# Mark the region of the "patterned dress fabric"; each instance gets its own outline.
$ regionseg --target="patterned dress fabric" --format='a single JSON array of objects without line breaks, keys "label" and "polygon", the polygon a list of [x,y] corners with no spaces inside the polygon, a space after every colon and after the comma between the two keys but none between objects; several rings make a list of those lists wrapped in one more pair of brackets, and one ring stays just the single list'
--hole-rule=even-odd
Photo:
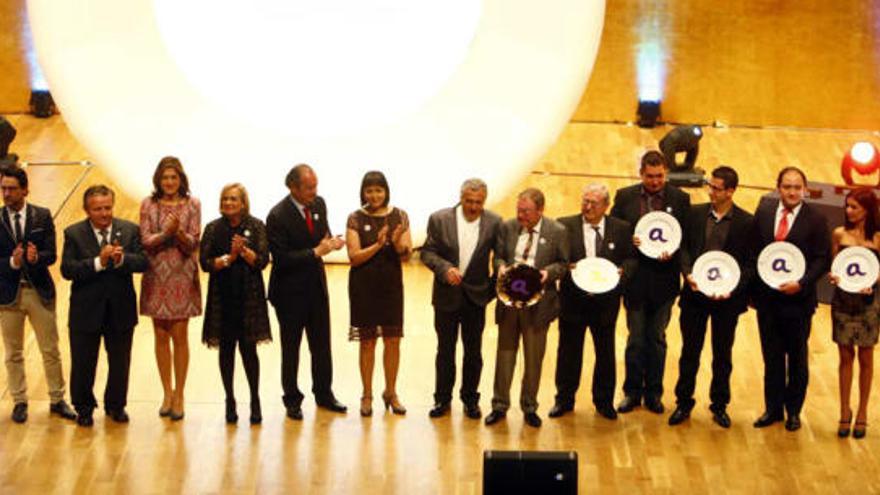
[{"label": "patterned dress fabric", "polygon": [[[149,268],[143,273],[140,299],[140,314],[162,320],[185,319],[202,313],[197,253],[200,240],[200,201],[191,197],[176,204],[166,204],[148,197],[142,202],[140,210],[140,221],[141,241],[149,262]],[[168,239],[161,231],[172,214],[177,216],[185,233],[185,242],[173,237]]]}]

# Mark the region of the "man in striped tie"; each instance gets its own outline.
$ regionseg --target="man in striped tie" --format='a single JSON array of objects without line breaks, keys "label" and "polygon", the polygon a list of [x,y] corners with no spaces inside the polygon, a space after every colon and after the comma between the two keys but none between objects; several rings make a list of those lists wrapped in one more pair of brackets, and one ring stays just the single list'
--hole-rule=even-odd
[{"label": "man in striped tie", "polygon": [[779,172],[777,179],[778,201],[763,202],[755,212],[754,230],[751,237],[754,243],[753,253],[756,257],[766,246],[774,242],[783,241],[793,244],[805,256],[806,271],[800,280],[772,287],[762,280],[756,281],[753,298],[756,307],[764,364],[764,388],[765,412],[753,423],[756,428],[766,427],[784,419],[784,412],[789,414],[784,426],[790,431],[797,431],[801,425],[799,416],[804,402],[808,380],[808,353],[807,344],[811,327],[811,320],[817,306],[816,283],[828,270],[830,258],[830,235],[826,220],[819,211],[809,206],[804,200],[807,189],[807,180],[804,172],[795,167],[786,167]]}]

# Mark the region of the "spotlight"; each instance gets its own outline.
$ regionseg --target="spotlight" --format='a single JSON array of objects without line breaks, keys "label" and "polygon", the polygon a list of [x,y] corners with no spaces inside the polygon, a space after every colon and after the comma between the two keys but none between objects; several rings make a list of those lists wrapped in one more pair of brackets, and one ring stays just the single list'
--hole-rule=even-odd
[{"label": "spotlight", "polygon": [[637,125],[643,128],[652,128],[656,126],[660,113],[660,100],[640,100],[638,104],[637,111],[638,118]]},{"label": "spotlight", "polygon": [[[844,180],[847,185],[854,185],[852,173],[854,168],[859,175],[869,175],[880,170],[880,155],[876,146],[870,142],[856,142],[844,156],[841,163],[841,174]],[[880,185],[880,178],[878,178],[878,185]]]},{"label": "spotlight", "polygon": [[[666,134],[659,142],[659,147],[665,158],[670,170],[669,179],[674,185],[697,187],[703,184],[704,171],[695,165],[699,150],[699,142],[703,135],[701,127],[697,125],[688,125],[686,126],[678,126]],[[680,163],[677,160],[677,153],[685,153],[684,161]]]},{"label": "spotlight", "polygon": [[31,93],[29,104],[31,114],[39,118],[47,118],[56,113],[56,107],[53,98],[48,90],[41,90],[33,89]]}]

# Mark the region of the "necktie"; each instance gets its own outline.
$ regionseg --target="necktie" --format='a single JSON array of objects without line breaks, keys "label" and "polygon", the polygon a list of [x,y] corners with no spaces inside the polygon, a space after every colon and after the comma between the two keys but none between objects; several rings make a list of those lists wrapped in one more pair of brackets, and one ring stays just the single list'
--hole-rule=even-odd
[{"label": "necktie", "polygon": [[16,212],[14,216],[15,225],[14,225],[16,240],[17,244],[18,243],[22,242],[23,236],[22,228],[20,218],[21,220],[21,212]]},{"label": "necktie", "polygon": [[523,261],[527,263],[532,246],[533,242],[534,234],[535,233],[534,229],[529,229],[529,235],[524,248],[522,257]]},{"label": "necktie", "polygon": [[303,213],[305,217],[306,224],[310,234],[314,234],[314,225],[312,216],[310,210],[308,206],[303,206]]},{"label": "necktie", "polygon": [[781,241],[785,240],[789,230],[789,226],[788,217],[791,213],[790,209],[785,208],[783,211],[782,217],[778,225],[777,230],[775,236],[775,241]]},{"label": "necktie", "polygon": [[101,238],[100,239],[100,247],[104,248],[104,246],[108,245],[108,231],[105,229],[101,229],[99,232]]},{"label": "necktie", "polygon": [[594,257],[598,257],[603,239],[601,234],[597,225],[593,225],[592,228],[595,234],[594,245]]}]

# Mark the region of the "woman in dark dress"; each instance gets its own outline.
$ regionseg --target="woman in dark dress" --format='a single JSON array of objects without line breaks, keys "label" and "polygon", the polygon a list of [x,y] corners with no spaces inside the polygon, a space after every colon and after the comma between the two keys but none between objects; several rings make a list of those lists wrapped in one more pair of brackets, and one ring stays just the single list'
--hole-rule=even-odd
[{"label": "woman in dark dress", "polygon": [[269,320],[262,271],[269,262],[269,254],[265,225],[249,214],[248,193],[240,183],[226,185],[221,192],[220,209],[222,217],[208,224],[202,237],[200,253],[201,268],[210,274],[202,340],[209,347],[219,347],[219,365],[226,396],[226,423],[235,423],[238,418],[234,393],[234,377],[235,347],[239,349],[250,389],[251,407],[250,423],[255,425],[262,421],[259,393],[259,362],[255,345],[271,340]]},{"label": "woman in dark dress", "polygon": [[[849,435],[853,414],[850,404],[854,360],[858,346],[859,376],[859,405],[852,432],[855,439],[866,436],[868,399],[870,394],[873,371],[873,349],[878,340],[878,331],[880,327],[880,299],[876,283],[873,288],[864,289],[861,294],[847,293],[836,287],[832,302],[833,340],[839,346],[840,363],[839,367],[840,417],[838,436],[845,437]],[[842,249],[852,246],[859,246],[871,249],[876,255],[880,249],[880,233],[878,229],[878,202],[872,188],[860,188],[852,191],[846,196],[845,225],[834,230],[832,234],[832,253],[835,257]],[[840,280],[832,274],[830,279],[833,285]]]},{"label": "woman in dark dress", "polygon": [[396,382],[399,365],[399,343],[403,333],[403,291],[401,262],[407,260],[411,254],[412,244],[407,213],[389,205],[390,190],[383,173],[374,171],[364,175],[360,191],[362,207],[348,217],[346,240],[351,266],[349,277],[350,315],[350,340],[360,341],[359,362],[363,388],[360,410],[362,416],[372,415],[372,380],[377,338],[382,337],[384,345],[383,360],[385,379],[385,389],[382,396],[385,407],[396,414],[405,414],[406,410],[397,397]]}]

